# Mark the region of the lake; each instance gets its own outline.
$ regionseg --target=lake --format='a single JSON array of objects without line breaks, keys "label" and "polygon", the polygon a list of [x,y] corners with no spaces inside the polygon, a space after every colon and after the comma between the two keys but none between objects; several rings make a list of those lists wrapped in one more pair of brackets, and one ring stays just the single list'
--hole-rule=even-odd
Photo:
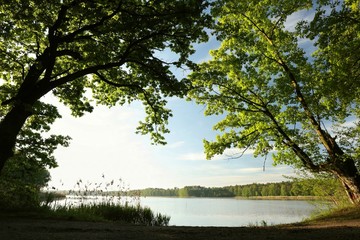
[{"label": "lake", "polygon": [[288,200],[249,200],[230,198],[164,198],[149,197],[141,199],[141,205],[150,207],[155,212],[159,212],[171,216],[170,225],[183,226],[239,226],[260,225],[264,221],[269,225],[297,222],[309,217],[313,212],[317,210],[316,206],[306,201]]},{"label": "lake", "polygon": [[[140,205],[150,207],[154,212],[167,215],[171,217],[169,225],[182,226],[225,226],[232,227],[256,225],[260,225],[264,222],[269,225],[298,222],[306,218],[319,209],[319,206],[314,204],[315,202],[302,201],[296,200],[253,200],[230,198],[184,198],[150,197],[140,197]],[[66,200],[60,200],[57,204],[73,204],[79,203],[80,199],[68,197]],[[94,200],[88,199],[84,202],[93,202]]]}]

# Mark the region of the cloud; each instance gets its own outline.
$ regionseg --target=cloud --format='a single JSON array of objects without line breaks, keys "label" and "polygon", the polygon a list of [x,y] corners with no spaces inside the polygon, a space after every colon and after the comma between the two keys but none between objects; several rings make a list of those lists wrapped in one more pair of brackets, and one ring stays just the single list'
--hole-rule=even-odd
[{"label": "cloud", "polygon": [[185,142],[186,141],[179,141],[171,143],[170,143],[165,146],[165,148],[174,149],[179,148],[183,146],[184,146]]},{"label": "cloud", "polygon": [[315,12],[314,10],[302,10],[294,13],[287,17],[285,24],[285,29],[289,31],[295,31],[295,27],[298,22],[302,20],[309,21],[310,21],[314,18]]},{"label": "cloud", "polygon": [[178,158],[179,160],[192,161],[206,160],[206,158],[205,153],[201,152],[196,152],[192,153],[187,153],[179,156]]},{"label": "cloud", "polygon": [[263,169],[258,167],[256,168],[243,168],[237,169],[237,172],[240,173],[250,174],[251,173],[256,173],[263,172]]},{"label": "cloud", "polygon": [[[148,136],[143,136],[135,134],[137,124],[144,114],[140,108],[132,106],[118,106],[111,109],[101,106],[96,107],[93,113],[84,116],[80,118],[75,118],[70,115],[69,111],[62,107],[61,114],[65,117],[55,122],[50,133],[60,133],[66,135],[70,135],[72,139],[68,148],[60,148],[56,150],[55,155],[60,167],[50,170],[53,180],[51,184],[59,185],[60,179],[67,185],[61,188],[71,188],[79,178],[93,183],[102,181],[101,177],[102,173],[114,180],[122,178],[128,183],[135,186],[141,182],[149,183],[156,176],[161,175],[161,169],[155,155],[156,151],[156,146],[151,145]],[[173,143],[173,147],[180,146],[181,142]]]},{"label": "cloud", "polygon": [[[232,148],[230,149],[226,149],[223,154],[219,155],[216,155],[210,160],[214,161],[221,160],[227,160],[239,158],[243,156],[249,155],[253,155],[254,151],[255,150],[246,150],[244,153],[244,150]],[[179,160],[193,161],[202,160],[206,160],[206,156],[205,153],[201,152],[194,152],[190,153],[187,153],[179,156]]]},{"label": "cloud", "polygon": [[357,118],[353,119],[348,119],[345,123],[341,124],[341,127],[347,128],[351,128],[354,127],[359,123],[359,119],[355,119]]}]

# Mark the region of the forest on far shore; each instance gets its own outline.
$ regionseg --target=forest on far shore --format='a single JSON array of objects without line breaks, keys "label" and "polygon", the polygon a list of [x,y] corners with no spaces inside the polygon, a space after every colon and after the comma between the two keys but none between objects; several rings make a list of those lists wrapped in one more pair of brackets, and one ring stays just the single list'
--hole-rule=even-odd
[{"label": "forest on far shore", "polygon": [[133,195],[136,192],[142,196],[152,196],[175,197],[237,197],[280,196],[310,196],[338,198],[340,196],[344,196],[345,193],[342,191],[341,186],[336,179],[330,179],[304,179],[300,181],[287,181],[271,183],[255,183],[244,185],[240,185],[220,187],[187,186],[180,188],[162,189],[164,188],[146,188],[146,189],[130,191]]}]

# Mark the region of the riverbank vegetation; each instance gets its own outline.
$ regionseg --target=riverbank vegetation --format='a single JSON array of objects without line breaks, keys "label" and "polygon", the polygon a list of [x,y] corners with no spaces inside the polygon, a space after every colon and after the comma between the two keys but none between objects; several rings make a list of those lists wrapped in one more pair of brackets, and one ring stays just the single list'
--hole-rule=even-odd
[{"label": "riverbank vegetation", "polygon": [[[121,179],[116,182],[113,180],[94,184],[93,188],[79,180],[76,185],[78,188],[71,191],[64,191],[58,192],[51,188],[45,190],[44,188],[49,178],[43,176],[48,176],[47,172],[38,171],[34,168],[26,174],[30,176],[38,176],[31,181],[26,182],[24,178],[12,178],[11,175],[3,175],[0,179],[0,215],[16,215],[14,216],[24,215],[24,217],[36,217],[54,219],[76,220],[87,221],[113,221],[125,224],[131,224],[149,226],[167,226],[171,217],[158,213],[154,213],[150,208],[141,206],[137,196],[128,197],[126,201],[122,201],[121,197],[126,190]],[[75,205],[70,204],[60,205],[56,202],[64,198],[69,193],[75,194],[80,199],[85,199],[92,195],[103,196],[102,201],[97,201]],[[106,186],[102,190],[96,186]],[[34,181],[37,180],[41,179],[44,181]]]},{"label": "riverbank vegetation", "polygon": [[129,193],[139,192],[141,196],[183,197],[242,197],[256,199],[272,198],[283,199],[302,199],[306,200],[313,199],[324,199],[329,200],[340,206],[347,203],[346,194],[343,190],[340,183],[337,179],[323,176],[324,177],[319,176],[315,178],[293,178],[292,181],[288,181],[272,183],[255,183],[244,185],[240,185],[220,187],[186,186],[182,188],[163,189],[161,188],[150,188],[133,191],[129,191]]},{"label": "riverbank vegetation", "polygon": [[79,206],[61,206],[54,208],[48,208],[47,211],[48,216],[58,218],[76,220],[99,221],[111,221],[123,223],[128,224],[143,225],[148,226],[167,226],[170,220],[170,217],[159,213],[154,213],[150,208],[146,207],[141,207],[138,203],[138,205],[119,204],[107,202],[103,203],[89,204],[83,204]]},{"label": "riverbank vegetation", "polygon": [[77,206],[67,206],[69,205],[54,207],[44,206],[40,206],[25,209],[21,208],[3,209],[0,213],[0,217],[13,217],[36,218],[80,221],[117,222],[123,224],[129,224],[147,226],[168,226],[170,220],[169,216],[158,213],[154,213],[149,207],[142,207],[139,205],[125,205],[103,202],[104,203],[88,204],[84,204]]},{"label": "riverbank vegetation", "polygon": [[337,222],[347,221],[354,220],[359,221],[360,219],[360,208],[357,206],[347,206],[345,207],[333,208],[326,211],[323,211],[307,219],[300,223],[301,224],[318,224],[322,222],[328,222],[332,221]]}]

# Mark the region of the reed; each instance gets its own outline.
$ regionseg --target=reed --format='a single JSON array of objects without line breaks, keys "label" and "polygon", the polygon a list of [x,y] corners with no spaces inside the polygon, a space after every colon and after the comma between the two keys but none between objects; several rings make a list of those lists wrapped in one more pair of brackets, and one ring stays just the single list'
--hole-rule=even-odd
[{"label": "reed", "polygon": [[60,206],[49,208],[49,212],[52,217],[62,218],[74,220],[97,221],[111,221],[138,225],[153,226],[168,226],[171,217],[159,213],[155,215],[152,210],[146,207],[142,207],[139,205],[133,206],[127,204],[123,205],[107,202],[100,203],[82,204],[78,206]]},{"label": "reed", "polygon": [[[140,193],[136,194],[128,195],[128,186],[120,179],[117,181],[112,180],[106,181],[103,174],[103,182],[99,183],[85,183],[81,180],[78,180],[73,190],[66,192],[69,194],[81,200],[79,204],[74,204],[66,203],[62,205],[58,203],[58,199],[52,197],[53,191],[44,191],[46,196],[51,196],[42,203],[42,208],[46,210],[50,216],[55,217],[75,220],[98,221],[113,221],[131,224],[151,226],[168,226],[171,217],[158,213],[154,213],[150,208],[140,206]],[[54,188],[49,189],[54,190]]]}]

